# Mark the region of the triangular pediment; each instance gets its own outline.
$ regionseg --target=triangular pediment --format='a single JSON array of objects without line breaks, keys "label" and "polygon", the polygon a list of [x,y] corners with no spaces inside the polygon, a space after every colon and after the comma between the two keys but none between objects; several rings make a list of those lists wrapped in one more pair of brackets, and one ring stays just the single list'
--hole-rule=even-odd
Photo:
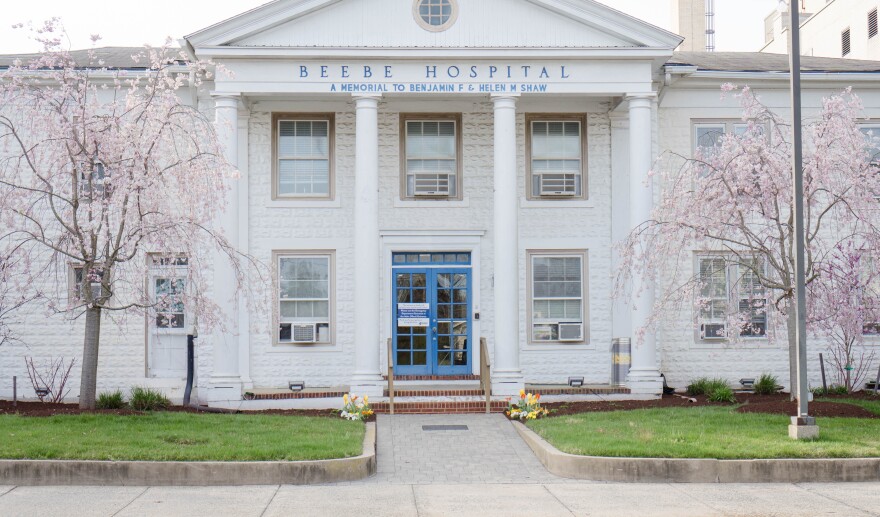
[{"label": "triangular pediment", "polygon": [[644,48],[673,49],[680,43],[681,37],[591,0],[456,0],[456,20],[447,30],[427,31],[419,22],[414,0],[277,0],[188,36],[187,40],[194,48],[215,47],[305,48],[548,48]]}]

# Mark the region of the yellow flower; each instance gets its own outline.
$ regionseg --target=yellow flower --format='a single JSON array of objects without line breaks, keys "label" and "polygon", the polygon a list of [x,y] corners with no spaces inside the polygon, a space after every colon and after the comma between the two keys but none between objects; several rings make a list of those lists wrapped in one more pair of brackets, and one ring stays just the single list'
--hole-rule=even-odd
[{"label": "yellow flower", "polygon": [[347,404],[348,404],[349,400],[349,398],[347,394],[344,394],[343,397],[344,403]]},{"label": "yellow flower", "polygon": [[369,399],[368,395],[365,395],[364,398],[364,404],[368,404],[369,403]]},{"label": "yellow flower", "polygon": [[523,398],[525,397],[525,393],[526,394],[524,389],[521,389],[519,393],[520,397]]}]

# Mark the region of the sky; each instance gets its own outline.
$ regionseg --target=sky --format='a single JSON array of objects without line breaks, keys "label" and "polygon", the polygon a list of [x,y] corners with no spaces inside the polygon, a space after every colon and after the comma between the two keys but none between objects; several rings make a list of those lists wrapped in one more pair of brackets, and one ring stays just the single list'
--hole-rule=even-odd
[{"label": "sky", "polygon": [[[92,47],[91,35],[98,34],[103,38],[96,46],[139,46],[145,44],[160,45],[170,36],[175,40],[262,4],[268,0],[29,0],[23,1],[3,0],[2,17],[0,21],[0,54],[36,52],[41,46],[29,40],[24,31],[11,29],[12,24],[32,22],[37,25],[52,17],[59,17],[67,32],[71,50]],[[763,18],[778,6],[778,0],[716,0],[716,46],[718,51],[757,51],[763,44]],[[671,29],[671,0],[597,0],[603,3],[665,29]]]}]

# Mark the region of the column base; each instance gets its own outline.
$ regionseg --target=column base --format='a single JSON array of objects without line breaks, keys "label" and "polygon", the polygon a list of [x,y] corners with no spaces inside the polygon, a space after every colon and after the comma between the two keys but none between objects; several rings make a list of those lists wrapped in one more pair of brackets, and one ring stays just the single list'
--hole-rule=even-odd
[{"label": "column base", "polygon": [[377,374],[355,374],[352,379],[350,385],[349,392],[360,397],[367,396],[377,398],[383,396],[387,381]]},{"label": "column base", "polygon": [[491,375],[492,391],[493,395],[505,397],[510,396],[519,396],[519,392],[525,387],[524,379],[522,373],[518,369],[513,371],[493,371]]},{"label": "column base", "polygon": [[211,377],[208,386],[206,400],[208,406],[221,406],[227,404],[238,402],[242,400],[243,383],[240,377],[228,376],[219,376],[215,377]]},{"label": "column base", "polygon": [[816,424],[815,418],[811,417],[791,417],[791,423],[789,426],[789,438],[797,440],[813,440],[819,438],[819,428]]},{"label": "column base", "polygon": [[626,384],[632,394],[643,395],[649,395],[662,396],[663,392],[663,381],[659,371],[655,369],[643,370],[639,370],[631,369],[627,378]]}]

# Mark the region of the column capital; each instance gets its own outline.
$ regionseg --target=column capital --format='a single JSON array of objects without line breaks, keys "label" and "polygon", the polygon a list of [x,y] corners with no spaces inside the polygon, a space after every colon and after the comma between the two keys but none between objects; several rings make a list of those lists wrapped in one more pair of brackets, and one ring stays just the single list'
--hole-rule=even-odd
[{"label": "column capital", "polygon": [[353,94],[352,97],[358,107],[377,107],[379,102],[382,98],[382,94]]},{"label": "column capital", "polygon": [[634,108],[650,107],[653,102],[657,99],[657,94],[652,92],[650,93],[627,94],[625,98],[629,103],[630,108]]},{"label": "column capital", "polygon": [[210,93],[211,97],[214,99],[217,106],[223,105],[223,107],[237,107],[242,98],[241,94],[237,93],[221,92],[217,92],[215,91]]},{"label": "column capital", "polygon": [[511,107],[516,107],[516,103],[520,96],[519,94],[493,94],[489,96],[496,108]]}]

